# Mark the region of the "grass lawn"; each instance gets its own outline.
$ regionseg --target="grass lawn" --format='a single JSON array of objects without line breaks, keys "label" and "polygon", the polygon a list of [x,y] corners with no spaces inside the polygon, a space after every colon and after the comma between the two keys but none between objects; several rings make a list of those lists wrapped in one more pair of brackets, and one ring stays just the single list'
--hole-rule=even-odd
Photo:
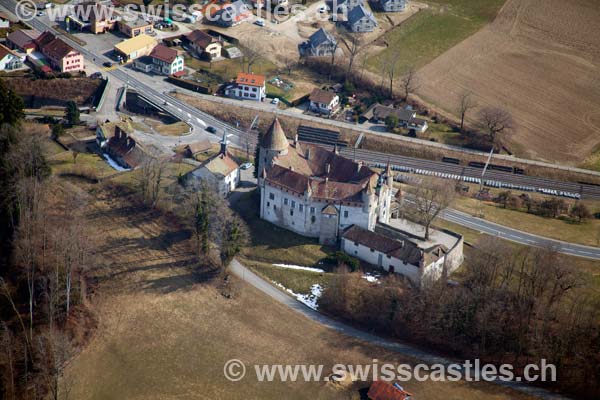
[{"label": "grass lawn", "polygon": [[318,244],[318,240],[304,237],[260,219],[259,214],[259,196],[257,190],[244,194],[234,207],[246,222],[250,230],[252,244],[244,249],[242,253],[245,258],[266,263],[282,263],[306,266],[318,266],[319,262],[336,250],[334,248]]},{"label": "grass lawn", "polygon": [[402,73],[407,67],[412,66],[418,68],[424,65],[473,34],[485,24],[491,21],[504,3],[504,0],[440,0],[438,1],[427,1],[431,8],[420,11],[405,22],[392,30],[385,35],[385,40],[389,44],[389,48],[370,59],[367,65],[373,72],[380,73],[381,69],[381,64],[385,59],[385,53],[394,48],[400,48],[400,59],[396,69],[398,73]]},{"label": "grass lawn", "polygon": [[165,124],[153,119],[148,118],[144,120],[144,123],[150,126],[158,133],[162,135],[171,136],[180,136],[189,133],[189,126],[185,122],[181,121],[176,122],[171,124]]},{"label": "grass lawn", "polygon": [[[582,223],[578,223],[565,219],[548,218],[535,215],[520,211],[505,209],[493,203],[483,202],[482,209],[486,220],[531,233],[569,242],[578,243],[592,246],[596,246],[600,245],[600,220],[592,219]],[[474,215],[476,215],[479,208],[479,201],[471,198],[459,197],[452,208]]]},{"label": "grass lawn", "polygon": [[73,154],[71,151],[63,151],[56,154],[49,159],[53,174],[59,175],[62,174],[83,174],[87,176],[92,176],[96,178],[102,178],[116,173],[116,171],[102,158],[96,154],[84,153],[79,153],[74,163]]},{"label": "grass lawn", "polygon": [[[228,58],[213,62],[204,61],[191,56],[186,53],[184,57],[186,66],[196,70],[203,70],[221,77],[222,82],[228,81],[235,78],[238,73],[242,71],[242,67],[240,59],[226,59]],[[260,59],[252,66],[252,70],[254,73],[261,74],[268,76],[274,73],[277,69],[276,65],[267,59]]]},{"label": "grass lawn", "polygon": [[273,266],[273,264],[254,261],[246,259],[239,260],[247,266],[269,281],[273,281],[278,283],[298,294],[311,294],[311,285],[318,284],[322,287],[326,287],[332,278],[333,273],[324,273],[308,271],[289,269]]}]

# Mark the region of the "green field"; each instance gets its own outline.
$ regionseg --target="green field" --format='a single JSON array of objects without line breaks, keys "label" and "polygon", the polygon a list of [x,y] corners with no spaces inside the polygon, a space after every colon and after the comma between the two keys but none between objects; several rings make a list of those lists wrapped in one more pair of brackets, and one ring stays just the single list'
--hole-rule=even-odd
[{"label": "green field", "polygon": [[388,48],[370,59],[368,65],[370,69],[377,73],[381,73],[381,64],[386,58],[386,52],[400,48],[400,59],[396,68],[397,72],[401,73],[411,66],[418,68],[428,63],[449,49],[476,32],[487,23],[492,21],[503,4],[505,0],[441,0],[439,1],[428,1],[429,9],[422,10],[397,27],[385,34],[385,41],[390,44]]}]

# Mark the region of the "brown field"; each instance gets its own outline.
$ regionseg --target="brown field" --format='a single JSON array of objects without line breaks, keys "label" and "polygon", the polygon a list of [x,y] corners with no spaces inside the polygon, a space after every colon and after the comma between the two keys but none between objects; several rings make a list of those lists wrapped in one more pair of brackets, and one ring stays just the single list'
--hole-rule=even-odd
[{"label": "brown field", "polygon": [[53,103],[64,104],[71,100],[75,101],[79,105],[89,105],[93,99],[102,80],[95,79],[74,77],[70,78],[41,79],[33,80],[28,77],[12,77],[4,79],[5,83],[19,95],[25,99],[26,103],[45,101],[42,99],[47,99]]},{"label": "brown field", "polygon": [[600,144],[600,57],[600,36],[598,32],[600,17],[600,8],[596,0],[508,0],[495,21],[419,70],[422,83],[419,93],[423,100],[450,112],[454,112],[461,93],[468,89],[474,93],[480,105],[504,107],[512,113],[517,126],[511,147],[520,155],[551,161],[579,164]]}]

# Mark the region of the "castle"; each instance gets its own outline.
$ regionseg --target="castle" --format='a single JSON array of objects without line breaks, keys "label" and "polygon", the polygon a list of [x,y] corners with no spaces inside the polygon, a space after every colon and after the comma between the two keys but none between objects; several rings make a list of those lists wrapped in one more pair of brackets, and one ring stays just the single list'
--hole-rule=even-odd
[{"label": "castle", "polygon": [[318,145],[299,142],[297,138],[291,142],[287,139],[277,117],[259,143],[259,156],[258,163],[260,195],[260,216],[267,221],[305,236],[318,238],[321,244],[336,244],[345,229],[353,225],[373,231],[377,222],[389,223],[392,198],[393,177],[389,165],[384,178],[368,167],[339,155],[336,149],[328,150]]}]

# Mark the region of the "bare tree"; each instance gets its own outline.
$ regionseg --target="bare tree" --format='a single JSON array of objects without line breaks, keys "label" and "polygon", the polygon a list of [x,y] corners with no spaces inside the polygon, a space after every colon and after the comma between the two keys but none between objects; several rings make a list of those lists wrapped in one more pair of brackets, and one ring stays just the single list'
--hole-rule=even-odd
[{"label": "bare tree", "polygon": [[496,148],[514,128],[514,123],[511,114],[504,109],[491,107],[487,107],[482,109],[479,115],[481,122],[482,128],[486,133],[492,145]]},{"label": "bare tree", "polygon": [[286,72],[288,76],[291,76],[294,69],[298,64],[298,56],[285,56],[284,60],[284,64]]},{"label": "bare tree", "polygon": [[460,132],[464,134],[464,124],[465,118],[468,112],[473,109],[477,107],[477,104],[471,92],[466,91],[461,94],[459,104],[459,112],[461,120],[460,125]]},{"label": "bare tree", "polygon": [[260,41],[258,40],[250,40],[244,47],[244,55],[242,58],[242,62],[246,61],[247,65],[247,72],[250,73],[252,72],[252,66],[264,58],[265,51]]},{"label": "bare tree", "polygon": [[157,205],[160,195],[160,186],[162,182],[163,174],[166,167],[166,160],[157,156],[147,156],[140,166],[139,188],[142,195],[143,200],[145,204],[153,207]]},{"label": "bare tree", "polygon": [[400,49],[397,47],[393,47],[388,49],[382,61],[383,63],[382,67],[388,79],[389,85],[389,97],[393,99],[393,87],[396,77],[397,67],[400,60]]},{"label": "bare tree", "polygon": [[345,75],[346,79],[350,76],[353,66],[355,60],[358,53],[360,52],[361,48],[359,39],[354,35],[350,34],[347,41],[348,55],[349,53],[348,59],[348,63]]},{"label": "bare tree", "polygon": [[425,227],[425,239],[429,239],[429,235],[430,227],[434,220],[447,208],[452,204],[455,198],[456,194],[455,186],[445,181],[438,179],[424,180],[421,185],[416,186],[411,201],[407,202],[407,206],[406,210],[409,216],[410,216]]},{"label": "bare tree", "polygon": [[403,91],[404,101],[408,101],[408,98],[410,94],[418,89],[419,85],[416,70],[414,67],[410,66],[402,78],[401,83]]}]

